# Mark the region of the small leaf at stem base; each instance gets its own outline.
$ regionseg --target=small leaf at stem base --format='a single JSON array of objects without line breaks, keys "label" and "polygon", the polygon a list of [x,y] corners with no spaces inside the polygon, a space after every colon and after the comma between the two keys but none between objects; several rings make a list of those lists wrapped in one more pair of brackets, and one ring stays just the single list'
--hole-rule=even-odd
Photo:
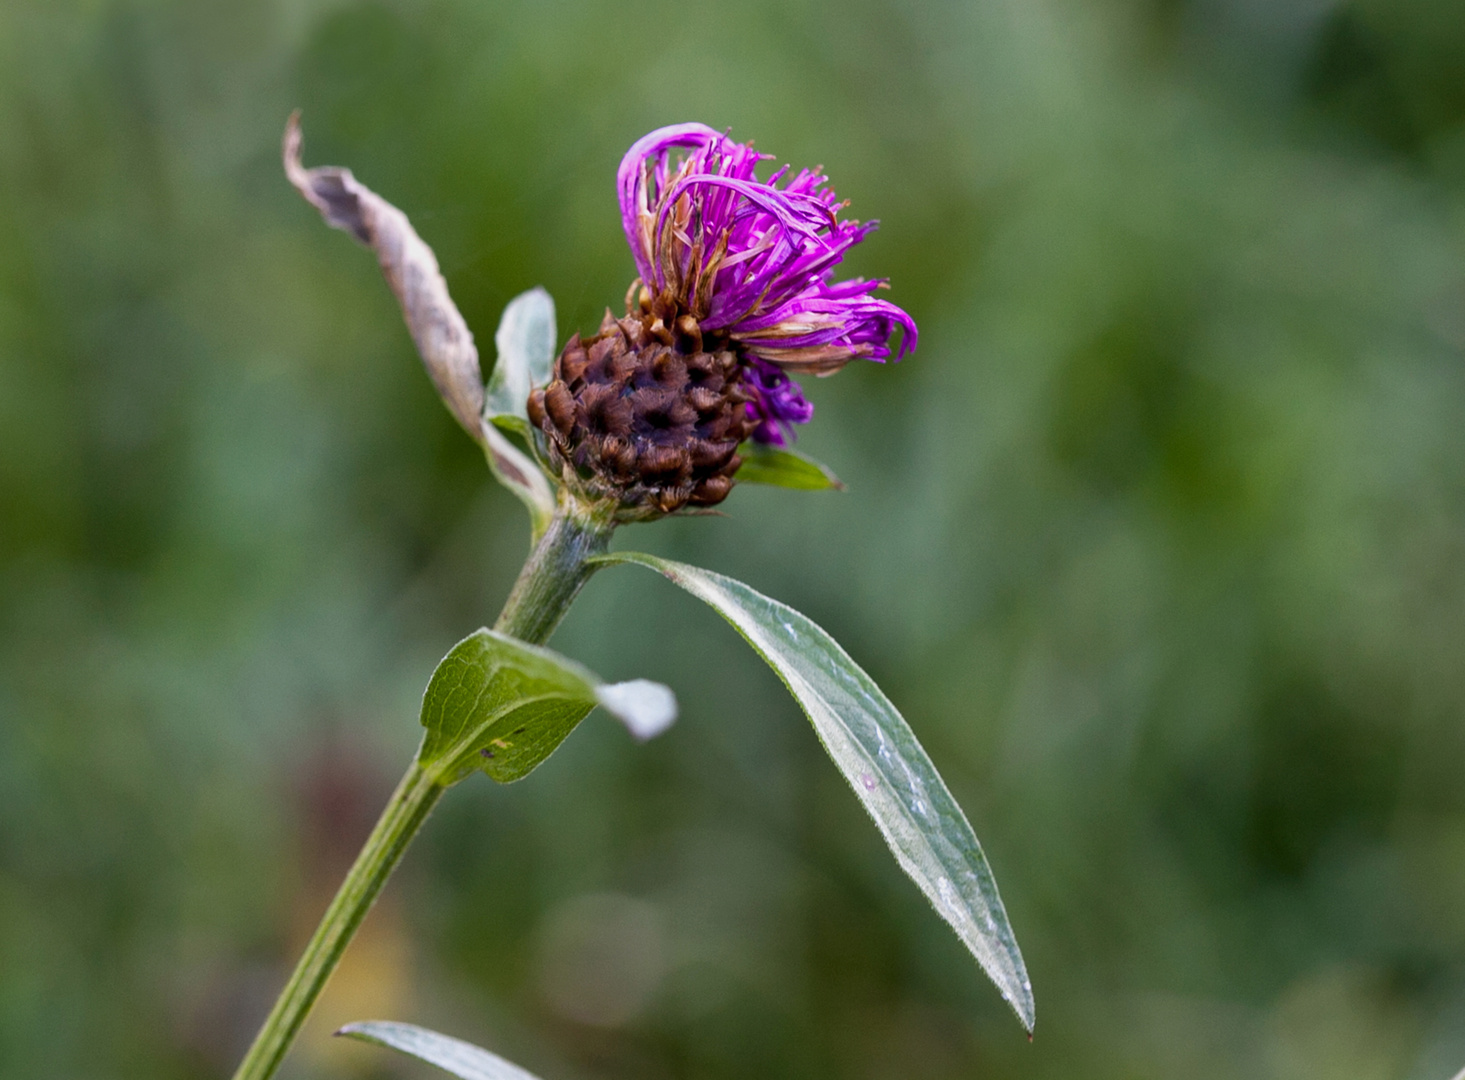
[{"label": "small leaf at stem base", "polygon": [[361,1021],[346,1025],[334,1034],[399,1051],[439,1068],[462,1080],[539,1080],[535,1075],[488,1051],[469,1043],[411,1024],[387,1021]]}]

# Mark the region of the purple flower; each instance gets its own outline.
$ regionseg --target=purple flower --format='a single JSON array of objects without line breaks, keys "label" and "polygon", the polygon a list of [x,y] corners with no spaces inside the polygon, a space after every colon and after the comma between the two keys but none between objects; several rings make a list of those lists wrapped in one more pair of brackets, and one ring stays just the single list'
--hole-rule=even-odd
[{"label": "purple flower", "polygon": [[[885,280],[831,280],[845,252],[877,226],[838,218],[841,204],[819,170],[803,170],[790,179],[787,167],[760,182],[753,172],[764,156],[700,123],[661,128],[640,139],[623,158],[617,177],[623,226],[640,274],[629,300],[671,332],[701,341],[704,335],[729,342],[744,362],[744,384],[755,397],[747,408],[758,423],[752,438],[782,445],[792,437],[792,425],[808,422],[814,410],[787,372],[831,374],[853,359],[894,360],[914,350],[918,330],[906,311],[872,294]],[[900,330],[899,348],[892,354],[890,340]]]}]

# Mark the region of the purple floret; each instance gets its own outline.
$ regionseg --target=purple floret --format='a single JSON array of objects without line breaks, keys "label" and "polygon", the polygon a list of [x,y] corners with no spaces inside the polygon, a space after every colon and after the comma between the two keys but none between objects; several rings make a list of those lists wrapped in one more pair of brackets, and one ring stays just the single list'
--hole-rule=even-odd
[{"label": "purple floret", "polygon": [[[749,407],[761,420],[753,438],[784,446],[792,437],[792,425],[808,422],[813,409],[787,371],[831,374],[853,359],[898,359],[915,349],[918,329],[901,308],[871,295],[885,281],[857,279],[834,283],[832,274],[846,252],[878,224],[838,219],[841,204],[820,170],[802,170],[790,180],[787,167],[759,182],[754,170],[764,156],[700,123],[661,128],[638,141],[624,157],[617,176],[624,227],[652,313],[668,323],[689,315],[701,332],[726,334],[745,360],[745,382],[758,399]],[[901,342],[893,354],[889,344],[898,328]]]},{"label": "purple floret", "polygon": [[793,424],[805,424],[813,418],[814,406],[804,398],[801,386],[775,364],[754,356],[745,363],[743,385],[753,391],[755,399],[747,405],[749,414],[759,421],[751,436],[756,441],[781,447],[786,446],[794,440]]}]

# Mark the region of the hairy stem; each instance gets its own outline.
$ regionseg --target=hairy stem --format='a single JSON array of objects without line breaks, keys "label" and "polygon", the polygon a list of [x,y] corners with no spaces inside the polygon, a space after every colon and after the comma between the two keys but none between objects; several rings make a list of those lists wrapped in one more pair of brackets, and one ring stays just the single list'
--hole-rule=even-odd
[{"label": "hairy stem", "polygon": [[[276,1072],[364,918],[413,839],[448,786],[436,771],[422,768],[414,758],[307,945],[290,978],[234,1075],[234,1080],[267,1080]],[[606,551],[613,526],[564,500],[531,553],[495,625],[496,630],[537,645],[547,640],[596,566],[587,560]]]}]

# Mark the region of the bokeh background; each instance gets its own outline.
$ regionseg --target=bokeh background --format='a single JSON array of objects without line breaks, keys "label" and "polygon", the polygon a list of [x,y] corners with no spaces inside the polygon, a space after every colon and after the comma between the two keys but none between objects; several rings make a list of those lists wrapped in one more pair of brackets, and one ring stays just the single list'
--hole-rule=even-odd
[{"label": "bokeh background", "polygon": [[328,1038],[334,1023],[373,1016],[416,1021],[486,1044],[553,1080],[715,1078],[1445,1080],[1465,1064],[1465,16],[1457,0],[984,0],[623,3],[455,0],[7,0],[0,8],[0,1073],[13,1079],[227,1076],[416,741],[416,701],[438,656],[494,615],[526,549],[526,521],[433,395],[371,257],[323,225],[282,179],[277,142],[289,109],[304,108],[307,162],[344,164],[413,217],[485,346],[507,299],[539,283],[558,298],[561,333],[593,327],[634,273],[616,218],[613,173],[624,148],[654,125],[702,119],[797,165],[823,162],[855,214],[884,222],[849,265],[883,276],[923,328],[915,358],[811,384],[819,415],[801,443],[849,482],[844,495],[740,488],[721,517],[633,527],[617,540],[739,576],[828,626],[904,710],[983,837],[1035,982],[1039,1025],[1032,1045],[956,940],[902,876],[776,680],[712,613],[652,576],[627,568],[596,578],[554,643],[610,678],[651,676],[677,688],[683,720],[647,747],[596,715],[532,778],[504,789],[475,777],[447,797],[359,940],[286,1070],[290,1078],[426,1077],[412,1062]]}]

